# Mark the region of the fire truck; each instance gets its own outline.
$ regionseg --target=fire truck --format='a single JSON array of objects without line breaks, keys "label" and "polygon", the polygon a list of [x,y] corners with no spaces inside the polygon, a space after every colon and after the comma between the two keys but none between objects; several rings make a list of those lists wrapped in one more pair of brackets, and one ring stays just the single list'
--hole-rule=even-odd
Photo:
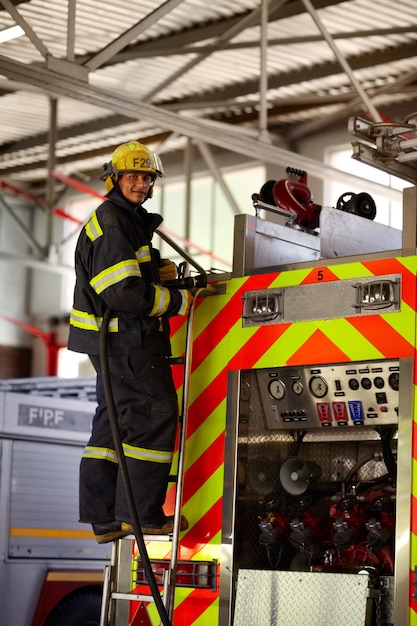
[{"label": "fire truck", "polygon": [[[108,626],[173,624],[177,626],[269,626],[273,624],[284,626],[415,626],[417,622],[415,511],[415,452],[417,264],[416,247],[417,197],[414,185],[404,191],[403,231],[376,223],[373,199],[366,194],[344,194],[336,207],[319,207],[311,198],[305,172],[290,169],[286,181],[269,181],[253,199],[255,215],[236,215],[233,270],[229,275],[209,275],[208,286],[196,291],[191,326],[175,319],[172,336],[175,353],[184,355],[185,363],[174,370],[179,397],[186,395],[183,462],[178,459],[180,485],[174,483],[167,494],[167,514],[175,511],[180,489],[181,509],[191,524],[176,539],[144,537],[155,580],[169,610],[163,618],[149,592],[149,579],[144,573],[144,557],[131,536],[114,543],[111,564],[106,568],[101,624]],[[398,136],[398,129],[357,119],[355,131],[363,146],[356,145],[357,157],[375,163],[381,132]],[[384,153],[379,162],[415,185],[416,170],[409,163],[402,170],[395,158]],[[378,147],[369,146],[378,135]]]},{"label": "fire truck", "polygon": [[[50,566],[51,582],[59,580],[61,566],[66,574],[91,568],[90,590],[98,594],[101,556],[104,564],[100,626],[207,626],[338,626],[417,626],[415,463],[417,260],[417,175],[410,158],[405,165],[394,152],[410,154],[397,127],[354,120],[356,158],[378,164],[409,181],[412,186],[404,191],[403,231],[376,223],[372,198],[367,194],[344,194],[334,208],[317,206],[309,192],[306,173],[291,168],[285,181],[268,181],[253,198],[255,215],[236,215],[232,273],[207,275],[208,282],[194,290],[194,303],[188,320],[172,319],[173,373],[182,410],[178,444],[165,513],[186,516],[190,527],[169,537],[144,536],[144,549],[132,535],[112,543],[110,556],[95,554],[90,536],[66,522],[52,523],[52,514],[68,503],[64,488],[48,512],[42,497],[29,486],[45,460],[43,476],[56,478],[64,457],[57,448],[56,466],[48,446],[57,447],[57,435],[44,426],[55,422],[70,437],[66,443],[77,466],[77,445],[84,435],[76,433],[81,403],[72,406],[75,416],[53,417],[37,399],[38,412],[20,408],[2,443],[2,459],[9,471],[2,471],[2,492],[9,494],[0,509],[8,547],[3,559],[9,568],[0,588],[18,604],[34,567],[42,560]],[[31,506],[22,507],[24,481],[10,463],[16,458],[26,470]],[[36,427],[43,447],[36,460],[24,436]],[[30,602],[34,606],[48,579],[47,567]],[[2,421],[9,423],[14,411],[6,410]],[[15,625],[31,623],[27,613]],[[65,537],[65,547],[56,539],[61,532]],[[152,576],[145,569],[149,558]]]},{"label": "fire truck", "polygon": [[95,541],[91,528],[78,524],[78,468],[83,448],[88,439],[95,408],[95,380],[88,377],[76,380],[51,378],[1,380],[0,387],[0,598],[2,624],[18,626],[90,626],[99,623],[103,578],[103,567],[110,554],[109,546],[99,546]]}]

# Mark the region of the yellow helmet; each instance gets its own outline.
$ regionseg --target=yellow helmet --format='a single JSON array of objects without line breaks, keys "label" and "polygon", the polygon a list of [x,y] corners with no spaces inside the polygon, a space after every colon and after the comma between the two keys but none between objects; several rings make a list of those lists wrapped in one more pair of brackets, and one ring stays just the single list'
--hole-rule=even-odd
[{"label": "yellow helmet", "polygon": [[[118,175],[126,172],[139,171],[149,172],[156,177],[163,177],[164,173],[161,161],[159,157],[145,146],[136,140],[132,140],[117,147],[113,153],[110,162],[103,165],[103,174],[101,178],[105,183],[107,193],[112,189],[118,178]],[[152,193],[147,196],[151,197]]]}]

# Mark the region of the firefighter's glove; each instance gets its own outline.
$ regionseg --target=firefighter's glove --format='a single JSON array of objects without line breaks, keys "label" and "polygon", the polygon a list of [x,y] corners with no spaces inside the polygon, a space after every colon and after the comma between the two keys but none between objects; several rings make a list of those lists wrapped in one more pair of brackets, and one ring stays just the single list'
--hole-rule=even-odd
[{"label": "firefighter's glove", "polygon": [[193,299],[193,297],[189,290],[179,289],[181,290],[177,290],[178,292],[181,296],[182,301],[177,313],[179,315],[186,315],[192,303]]},{"label": "firefighter's glove", "polygon": [[167,259],[161,259],[161,265],[158,269],[161,282],[172,280],[175,280],[177,277],[177,268],[175,264],[171,260]]}]

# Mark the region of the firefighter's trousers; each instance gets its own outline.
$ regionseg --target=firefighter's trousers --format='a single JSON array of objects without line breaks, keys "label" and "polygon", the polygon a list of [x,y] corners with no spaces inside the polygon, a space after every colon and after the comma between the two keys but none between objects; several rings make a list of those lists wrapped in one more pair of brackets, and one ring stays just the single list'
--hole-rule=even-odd
[{"label": "firefighter's trousers", "polygon": [[[164,519],[163,508],[175,442],[178,417],[178,403],[169,362],[165,356],[143,352],[139,354],[114,355],[109,357],[109,367],[113,397],[118,416],[118,421],[136,508],[141,525],[157,524]],[[100,361],[99,356],[89,356],[97,372],[97,408],[93,420],[91,437],[84,451],[80,466],[80,522],[104,523],[116,520],[132,523],[121,475],[119,471],[104,392]]]}]

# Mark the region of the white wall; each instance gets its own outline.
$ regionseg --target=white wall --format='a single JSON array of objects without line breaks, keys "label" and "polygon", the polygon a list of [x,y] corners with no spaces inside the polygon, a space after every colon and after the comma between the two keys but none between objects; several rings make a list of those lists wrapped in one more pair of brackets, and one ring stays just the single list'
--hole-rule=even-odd
[{"label": "white wall", "polygon": [[[0,315],[23,322],[29,321],[28,291],[29,287],[29,273],[26,267],[16,262],[0,258]],[[28,244],[23,238],[20,232],[0,201],[0,250],[6,254],[17,255],[28,255]],[[30,345],[31,338],[16,325],[0,317],[0,344],[10,346],[26,346]],[[30,225],[30,211],[22,203],[11,195],[6,201],[8,206],[14,213],[23,226],[29,229]]]}]

